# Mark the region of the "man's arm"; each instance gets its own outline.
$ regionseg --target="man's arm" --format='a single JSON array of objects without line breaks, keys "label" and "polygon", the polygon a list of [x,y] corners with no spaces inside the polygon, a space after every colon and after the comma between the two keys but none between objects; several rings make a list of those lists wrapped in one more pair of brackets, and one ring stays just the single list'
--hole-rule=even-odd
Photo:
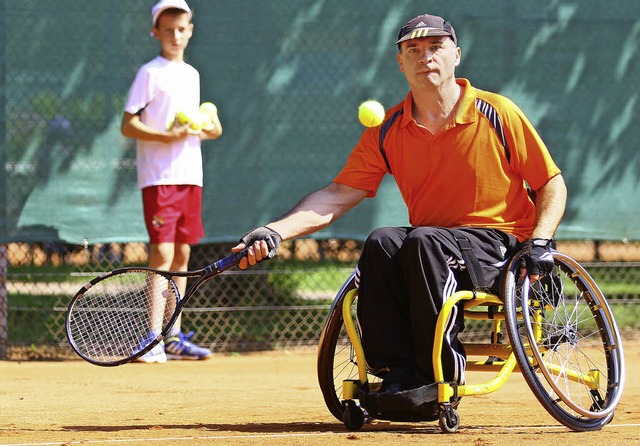
[{"label": "man's arm", "polygon": [[[544,240],[552,239],[559,225],[565,210],[567,195],[567,190],[562,175],[558,174],[537,190],[536,191],[536,205],[537,213],[535,225],[531,237],[533,243],[535,238]],[[529,275],[530,281],[533,282],[541,278],[544,274],[534,274]],[[534,259],[536,250],[529,261],[540,262],[537,264],[543,264],[545,259],[541,258]],[[527,269],[523,268],[520,272],[522,278],[526,275]],[[545,256],[544,250],[538,249],[539,253]],[[547,248],[546,255],[549,255]]]},{"label": "man's arm", "polygon": [[[367,191],[357,189],[341,184],[333,182],[331,184],[306,196],[290,211],[279,219],[266,225],[270,229],[276,232],[285,240],[296,238],[313,233],[329,225],[359,203],[368,195]],[[249,249],[248,256],[240,262],[240,267],[245,268],[249,265],[253,265],[266,257],[269,251],[266,242],[261,240],[255,242]],[[236,253],[245,248],[245,244],[241,242],[231,250]]]},{"label": "man's arm", "polygon": [[536,191],[536,202],[537,214],[536,223],[531,238],[538,238],[551,239],[554,235],[559,225],[565,210],[567,195],[567,190],[562,175],[558,174]]}]

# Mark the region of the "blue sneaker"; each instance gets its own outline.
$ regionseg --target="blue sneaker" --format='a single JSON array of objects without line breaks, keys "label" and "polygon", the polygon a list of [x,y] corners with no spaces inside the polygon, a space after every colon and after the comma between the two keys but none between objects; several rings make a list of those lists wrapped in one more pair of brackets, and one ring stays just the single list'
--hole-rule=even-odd
[{"label": "blue sneaker", "polygon": [[167,356],[165,352],[164,342],[162,340],[159,344],[154,347],[148,352],[142,356],[134,360],[134,362],[149,363],[167,363]]},{"label": "blue sneaker", "polygon": [[192,330],[191,332],[184,334],[180,332],[177,336],[170,337],[166,339],[164,349],[168,360],[181,360],[185,359],[194,360],[200,360],[209,358],[212,354],[211,350],[197,346],[188,340],[195,334]]}]

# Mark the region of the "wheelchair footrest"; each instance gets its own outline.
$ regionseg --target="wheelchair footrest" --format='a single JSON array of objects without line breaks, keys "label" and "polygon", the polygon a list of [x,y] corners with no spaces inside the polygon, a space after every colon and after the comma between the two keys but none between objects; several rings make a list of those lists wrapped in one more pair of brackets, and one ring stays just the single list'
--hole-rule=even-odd
[{"label": "wheelchair footrest", "polygon": [[376,394],[376,400],[378,409],[382,411],[399,411],[412,409],[426,403],[437,402],[438,396],[438,388],[437,384],[429,384],[413,389],[389,394],[385,393]]},{"label": "wheelchair footrest", "polygon": [[437,384],[431,384],[414,389],[387,394],[388,393],[370,393],[366,387],[361,387],[359,397],[361,404],[373,418],[394,421],[407,421],[411,422],[420,421],[434,421],[438,419],[438,388]]}]

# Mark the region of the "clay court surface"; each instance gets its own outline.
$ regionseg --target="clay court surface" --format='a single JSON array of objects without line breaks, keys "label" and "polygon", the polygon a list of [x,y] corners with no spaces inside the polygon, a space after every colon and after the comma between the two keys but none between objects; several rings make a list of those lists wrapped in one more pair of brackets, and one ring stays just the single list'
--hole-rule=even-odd
[{"label": "clay court surface", "polygon": [[[640,440],[640,342],[630,341],[624,344],[628,375],[624,395],[611,424],[601,431],[584,433],[571,432],[551,418],[533,396],[519,374],[512,375],[506,385],[492,395],[464,398],[460,406],[461,428],[457,434],[442,434],[436,423],[392,423],[379,421],[365,426],[360,432],[348,432],[326,409],[316,381],[316,351],[284,351],[235,355],[218,355],[207,361],[144,365],[132,364],[114,368],[101,368],[79,360],[55,362],[26,362],[0,361],[0,445],[205,445],[366,445],[445,444],[478,446],[495,445],[578,445],[582,446],[637,445]],[[487,376],[477,372],[468,376],[469,383],[476,377]]]}]

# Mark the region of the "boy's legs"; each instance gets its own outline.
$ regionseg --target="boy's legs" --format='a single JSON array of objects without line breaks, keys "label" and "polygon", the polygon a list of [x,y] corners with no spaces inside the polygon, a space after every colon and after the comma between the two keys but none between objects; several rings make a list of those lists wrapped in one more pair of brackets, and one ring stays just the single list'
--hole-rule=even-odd
[{"label": "boy's legs", "polygon": [[[163,242],[150,245],[149,262],[149,267],[154,269],[176,271],[187,271],[191,248],[190,244],[182,243]],[[174,280],[178,288],[181,297],[185,297],[187,281],[187,277],[175,277]],[[176,321],[170,330],[167,336],[178,336],[181,328],[181,315],[179,315]],[[166,309],[167,314],[172,314],[175,309],[175,305],[171,305],[171,308]]]},{"label": "boy's legs", "polygon": [[[150,239],[149,265],[151,268],[176,271],[187,271],[191,250],[191,244],[197,243],[204,234],[201,215],[202,201],[202,188],[198,186],[186,185],[167,185],[165,186],[156,186],[143,189],[143,200],[146,224]],[[193,333],[189,333],[185,335],[181,333],[181,316],[179,316],[169,332],[165,341],[165,348],[169,359],[203,359],[211,356],[211,351],[192,344],[189,340]],[[182,297],[186,292],[187,278],[174,278]],[[175,308],[167,308],[165,312],[172,313]]]}]

